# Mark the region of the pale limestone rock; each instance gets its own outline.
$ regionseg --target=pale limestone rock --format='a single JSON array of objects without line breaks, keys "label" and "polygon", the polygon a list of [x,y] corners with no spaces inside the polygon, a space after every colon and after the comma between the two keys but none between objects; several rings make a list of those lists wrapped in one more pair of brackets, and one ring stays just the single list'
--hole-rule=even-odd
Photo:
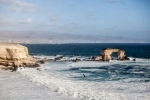
[{"label": "pale limestone rock", "polygon": [[125,51],[123,50],[118,49],[106,48],[107,49],[103,49],[100,54],[101,57],[102,55],[102,59],[103,61],[107,61],[112,60],[112,58],[111,54],[115,52],[116,54],[117,52],[117,56],[118,60],[125,60],[126,58]]},{"label": "pale limestone rock", "polygon": [[27,47],[17,44],[12,44],[4,43],[2,44],[1,42],[0,47],[0,65],[7,66],[5,67],[10,66],[14,67],[14,69],[17,69],[17,67],[25,66],[28,67],[34,67],[39,66],[36,62],[35,58],[34,60],[33,57],[28,54],[28,50]]},{"label": "pale limestone rock", "polygon": [[95,61],[101,61],[102,60],[102,56],[97,56],[95,59]]},{"label": "pale limestone rock", "polygon": [[28,56],[28,51],[27,47],[17,44],[0,44],[0,59],[7,60],[19,60],[26,59]]}]

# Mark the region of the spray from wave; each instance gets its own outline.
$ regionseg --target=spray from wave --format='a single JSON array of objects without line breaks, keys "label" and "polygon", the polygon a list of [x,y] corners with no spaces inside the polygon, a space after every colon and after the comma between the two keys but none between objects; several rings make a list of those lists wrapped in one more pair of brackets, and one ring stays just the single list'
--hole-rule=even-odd
[{"label": "spray from wave", "polygon": [[[81,99],[84,100],[133,100],[149,100],[150,96],[149,97],[150,91],[150,60],[148,59],[144,59],[136,58],[136,62],[132,61],[120,61],[102,62],[86,61],[72,62],[66,61],[68,62],[54,61],[47,62],[41,67],[41,71],[37,71],[36,69],[29,69],[19,70],[20,73],[28,77],[34,82],[37,84],[43,85],[47,87],[52,91],[68,96]],[[83,75],[84,73],[85,77]]]}]

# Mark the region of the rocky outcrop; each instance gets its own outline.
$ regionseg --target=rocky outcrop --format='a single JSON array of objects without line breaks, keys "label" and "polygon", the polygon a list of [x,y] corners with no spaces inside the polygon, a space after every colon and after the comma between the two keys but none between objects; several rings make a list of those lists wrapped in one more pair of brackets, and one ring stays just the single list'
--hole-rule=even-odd
[{"label": "rocky outcrop", "polygon": [[28,54],[28,50],[27,47],[17,44],[13,44],[3,43],[4,44],[0,44],[0,65],[2,65],[6,67],[6,68],[10,67],[8,68],[12,67],[12,69],[16,70],[17,68],[22,66],[25,67],[36,67],[40,66],[36,63],[36,61],[33,57]]},{"label": "rocky outcrop", "polygon": [[98,56],[93,60],[96,61],[101,61],[102,60],[102,56]]},{"label": "rocky outcrop", "polygon": [[125,56],[125,51],[124,50],[116,49],[108,48],[106,48],[102,50],[100,54],[100,56],[102,59],[102,61],[107,61],[112,60],[112,53],[115,53],[113,52],[117,53],[117,59],[120,60],[127,60],[128,59],[126,55]]}]

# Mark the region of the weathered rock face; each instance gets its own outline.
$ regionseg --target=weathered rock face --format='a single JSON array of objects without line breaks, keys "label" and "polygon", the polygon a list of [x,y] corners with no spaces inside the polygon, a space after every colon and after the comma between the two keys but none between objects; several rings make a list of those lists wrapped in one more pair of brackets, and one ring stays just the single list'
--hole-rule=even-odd
[{"label": "weathered rock face", "polygon": [[0,59],[7,60],[21,60],[25,59],[29,56],[28,53],[28,49],[25,47],[21,45],[17,44],[0,44]]},{"label": "weathered rock face", "polygon": [[2,43],[4,44],[0,44],[0,65],[3,65],[7,67],[7,66],[11,66],[15,68],[16,67],[24,66],[24,67],[26,66],[31,67],[35,67],[37,65],[36,60],[32,59],[34,58],[28,54],[28,50],[27,47],[17,44],[10,44]]},{"label": "weathered rock face", "polygon": [[117,52],[117,56],[118,60],[125,60],[126,54],[125,56],[125,51],[123,50],[118,49],[106,48],[107,49],[103,49],[100,54],[101,58],[102,56],[102,61],[107,61],[112,60],[112,58],[111,54],[115,52],[116,54]]}]

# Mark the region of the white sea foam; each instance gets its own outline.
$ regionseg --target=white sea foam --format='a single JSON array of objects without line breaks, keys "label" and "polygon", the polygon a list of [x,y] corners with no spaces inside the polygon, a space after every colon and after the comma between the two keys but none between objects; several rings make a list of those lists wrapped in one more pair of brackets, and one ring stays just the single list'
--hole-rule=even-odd
[{"label": "white sea foam", "polygon": [[[60,55],[48,56],[40,55],[42,56],[36,55],[38,56],[34,56],[35,58],[40,59],[49,60],[53,60],[57,59],[59,61],[70,61],[80,59],[78,60],[84,61],[82,60],[87,60],[88,58],[89,57],[79,56],[72,56],[74,55],[66,56]],[[61,58],[59,59],[56,58]]]},{"label": "white sea foam", "polygon": [[[79,73],[75,73],[69,72],[65,73],[60,71],[57,70],[59,70],[71,68],[75,68],[92,67],[110,66],[114,64],[120,64],[125,65],[123,64],[130,65],[135,65],[139,64],[143,66],[143,67],[148,64],[150,64],[150,60],[140,59],[136,59],[138,60],[134,63],[128,63],[131,61],[125,61],[105,62],[96,62],[90,61],[92,62],[87,61],[75,62],[49,62],[43,65],[42,66],[43,70],[39,71],[38,71],[35,69],[29,69],[19,70],[20,73],[28,77],[34,82],[37,84],[43,85],[47,87],[51,90],[60,94],[65,95],[71,97],[77,98],[85,100],[149,100],[150,96],[150,82],[140,82],[140,79],[134,79],[130,78],[118,81],[112,81],[96,82],[90,81],[78,80],[70,77],[76,76],[80,76],[83,75]],[[85,70],[96,71],[97,69],[82,69],[80,70]],[[141,73],[143,72],[138,72]]]}]

